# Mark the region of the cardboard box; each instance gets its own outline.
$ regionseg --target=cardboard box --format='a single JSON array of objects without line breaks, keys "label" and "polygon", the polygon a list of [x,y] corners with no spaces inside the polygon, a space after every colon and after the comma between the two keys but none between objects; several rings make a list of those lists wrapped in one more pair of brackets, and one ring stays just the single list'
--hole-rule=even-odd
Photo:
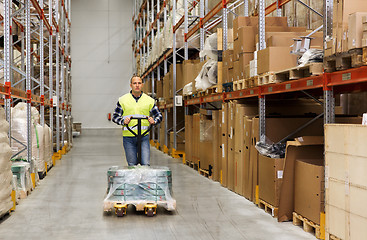
[{"label": "cardboard box", "polygon": [[249,66],[250,61],[254,59],[254,54],[252,53],[242,53],[240,54],[239,55],[239,69],[241,78],[239,79],[245,79],[245,73],[247,69],[246,68],[248,64]]},{"label": "cardboard box", "polygon": [[317,224],[320,225],[320,213],[325,211],[324,210],[324,159],[297,159],[295,163],[294,203],[294,211],[299,214]]},{"label": "cardboard box", "polygon": [[185,156],[186,160],[191,162],[192,160],[193,141],[192,137],[193,131],[193,115],[185,115]]},{"label": "cardboard box", "polygon": [[[183,83],[184,83],[183,66],[183,64],[176,63],[176,91],[184,87]],[[171,89],[173,86],[173,63],[172,65],[171,63],[169,72],[170,76],[170,83]],[[171,94],[170,97],[172,97],[173,96],[172,89],[170,93]]]},{"label": "cardboard box", "polygon": [[227,188],[233,191],[234,191],[234,186],[235,170],[234,165],[235,167],[235,152],[234,148],[235,142],[235,112],[236,111],[235,107],[236,107],[234,102],[229,102],[228,105],[228,114],[227,118],[228,124],[227,134],[228,138],[228,153],[227,151],[228,159],[227,184]]},{"label": "cardboard box", "polygon": [[324,150],[323,140],[324,140],[322,136],[317,136],[315,137],[309,136],[307,137],[300,137],[292,141],[287,142],[285,163],[283,177],[283,183],[281,188],[281,192],[279,204],[278,217],[278,221],[280,222],[292,220],[293,216],[294,206],[294,191],[295,167],[294,167],[296,159],[316,159],[323,158],[323,154]]},{"label": "cardboard box", "polygon": [[228,82],[233,82],[234,80],[234,69],[232,68],[230,69],[228,69]]},{"label": "cardboard box", "polygon": [[221,153],[220,148],[221,138],[220,119],[221,113],[219,110],[215,110],[212,115],[213,123],[213,147],[212,145],[213,151],[213,172],[212,176],[214,181],[220,181],[221,158]]},{"label": "cardboard box", "polygon": [[234,64],[233,72],[234,74],[234,78],[233,82],[234,81],[240,80],[240,68],[239,61],[235,61]]},{"label": "cardboard box", "polygon": [[231,61],[230,57],[231,53],[233,56],[233,50],[227,50],[223,51],[223,63],[224,67],[227,67],[228,69],[229,65],[231,65],[232,67],[233,63],[230,64],[230,60]]},{"label": "cardboard box", "polygon": [[234,152],[234,158],[235,162],[234,171],[234,190],[237,194],[242,195],[243,195],[243,173],[244,167],[243,169],[244,157],[244,153],[242,152]]},{"label": "cardboard box", "polygon": [[275,207],[279,206],[280,191],[283,179],[284,158],[270,158],[259,154],[259,198]]},{"label": "cardboard box", "polygon": [[194,114],[193,117],[193,130],[192,134],[193,142],[192,161],[194,164],[198,164],[199,163],[200,155],[200,151],[199,147],[200,141],[200,114]]},{"label": "cardboard box", "polygon": [[223,67],[222,70],[223,68],[222,72],[223,76],[222,79],[222,83],[228,83],[230,78],[229,74],[229,70],[228,67]]},{"label": "cardboard box", "polygon": [[[257,38],[258,32],[258,28],[256,27],[246,26],[238,29],[238,39],[237,52],[235,49],[235,52],[239,53],[244,52],[248,53],[256,51],[256,43],[258,42]],[[265,29],[266,32],[305,32],[306,28],[302,28],[275,26],[266,26]]]},{"label": "cardboard box", "polygon": [[[213,122],[211,116],[212,115],[208,115],[200,114],[200,128],[199,155],[199,167],[202,169],[209,170],[209,165],[213,166],[212,165],[213,152],[212,148],[213,142],[212,143],[213,135]],[[207,149],[207,151],[203,151],[203,149]]]},{"label": "cardboard box", "polygon": [[333,16],[333,38],[335,39],[336,49],[336,53],[347,51],[348,49],[348,18],[350,14],[357,12],[367,12],[367,6],[366,1],[362,0],[334,0],[333,9],[334,7]]},{"label": "cardboard box", "polygon": [[250,64],[247,64],[245,67],[244,72],[243,70],[244,79],[246,79],[250,78]]},{"label": "cardboard box", "polygon": [[183,61],[183,86],[187,85],[189,83],[193,82],[197,76],[196,65],[194,64],[199,64],[200,61],[196,60],[187,60]]},{"label": "cardboard box", "polygon": [[229,53],[228,68],[231,69],[234,67],[233,62],[235,61],[234,56],[234,52],[229,52]]},{"label": "cardboard box", "polygon": [[[266,35],[266,46],[269,47],[290,47],[294,42],[293,38],[299,38],[303,36],[306,36],[310,33],[306,32],[267,32]],[[322,49],[323,47],[323,33],[321,32],[317,32],[311,36],[312,38],[310,47],[313,48]]]},{"label": "cardboard box", "polygon": [[228,103],[223,103],[222,105],[221,128],[221,134],[222,152],[221,157],[222,155],[222,160],[221,164],[222,168],[221,176],[222,176],[222,184],[225,188],[227,185],[227,181],[228,161],[228,135],[227,131],[228,127],[228,119],[227,121],[228,115]]},{"label": "cardboard box", "polygon": [[252,183],[251,190],[252,188],[252,197],[251,201],[256,202],[256,189],[258,185],[258,162],[259,154],[256,148],[255,147],[260,138],[259,133],[259,119],[257,118],[253,118],[252,125],[251,141],[250,152],[250,164],[249,168],[250,168],[249,178],[251,179]]},{"label": "cardboard box", "polygon": [[367,133],[367,127],[360,124],[327,124],[325,127],[325,167],[326,171],[325,180],[325,188],[326,232],[334,235],[339,238],[348,240],[355,239],[364,239],[367,233],[367,210],[363,206],[367,197],[367,177],[365,169],[367,169],[367,150],[364,139]]},{"label": "cardboard box", "polygon": [[171,88],[170,83],[171,83],[170,79],[170,75],[168,72],[163,78],[163,87],[164,85],[163,92],[163,98],[165,99],[169,99],[170,97]]},{"label": "cardboard box", "polygon": [[350,14],[348,18],[348,50],[356,48],[360,48],[362,47],[363,29],[363,25],[362,18],[367,16],[367,12],[357,12]]},{"label": "cardboard box", "polygon": [[243,152],[244,138],[245,138],[244,133],[244,126],[245,106],[241,104],[236,104],[235,107],[234,127],[234,128],[236,132],[235,135],[235,139],[234,150],[239,153]]},{"label": "cardboard box", "polygon": [[156,81],[156,94],[157,98],[163,98],[163,80],[158,80],[160,81]]},{"label": "cardboard box", "polygon": [[244,118],[245,125],[244,123],[244,131],[245,135],[244,142],[244,160],[243,181],[243,194],[247,199],[252,200],[252,174],[249,174],[253,171],[250,167],[250,153],[252,134],[252,117],[246,116]]},{"label": "cardboard box", "polygon": [[[269,72],[273,72],[283,70],[297,66],[297,56],[292,54],[290,54],[291,48],[287,47],[268,47],[268,48],[258,51],[258,74],[261,74]],[[281,59],[281,61],[278,60]]]},{"label": "cardboard box", "polygon": [[[238,38],[238,30],[240,27],[247,26],[258,26],[258,17],[248,17],[240,16],[236,18],[235,18],[233,22],[233,38],[234,40]],[[288,26],[287,19],[286,17],[266,17],[265,25],[268,26],[281,26],[286,27]]]}]

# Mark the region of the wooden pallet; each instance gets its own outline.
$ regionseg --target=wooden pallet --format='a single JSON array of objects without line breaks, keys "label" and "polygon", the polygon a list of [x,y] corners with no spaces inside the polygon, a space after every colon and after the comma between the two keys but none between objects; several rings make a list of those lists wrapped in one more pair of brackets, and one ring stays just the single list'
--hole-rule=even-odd
[{"label": "wooden pallet", "polygon": [[335,236],[329,233],[326,233],[326,235],[325,239],[328,240],[342,240],[342,239]]},{"label": "wooden pallet", "polygon": [[273,217],[277,217],[278,215],[278,207],[274,207],[274,206],[260,199],[259,200],[259,206],[261,209],[265,209],[263,210],[268,213]]},{"label": "wooden pallet", "polygon": [[203,177],[211,178],[211,175],[210,175],[208,170],[206,170],[199,168],[199,171],[200,175],[205,176]]},{"label": "wooden pallet", "polygon": [[323,72],[323,63],[311,63],[301,67],[296,67],[273,73],[273,75],[271,79],[272,83],[277,83],[286,81],[291,80],[295,80],[308,77],[313,76],[321,75]]},{"label": "wooden pallet", "polygon": [[275,76],[273,72],[271,72],[263,74],[258,77],[258,84],[259,86],[269,84],[281,82],[277,80],[276,81]]},{"label": "wooden pallet", "polygon": [[324,58],[324,66],[325,72],[332,72],[339,71],[362,66],[367,64],[363,59],[364,54],[364,50],[362,48],[358,48],[356,49],[352,49],[346,52],[338,53],[335,54]]},{"label": "wooden pallet", "polygon": [[233,91],[237,91],[239,90],[246,89],[247,87],[246,80],[242,79],[244,80],[238,80],[233,82]]},{"label": "wooden pallet", "polygon": [[248,88],[250,88],[258,86],[258,78],[260,77],[257,76],[247,79],[246,80],[247,83],[246,84]]},{"label": "wooden pallet", "polygon": [[313,231],[315,234],[316,238],[320,239],[321,232],[320,229],[320,225],[316,224],[299,214],[295,212],[293,212],[293,225],[299,226],[303,226],[304,231],[312,233]]}]

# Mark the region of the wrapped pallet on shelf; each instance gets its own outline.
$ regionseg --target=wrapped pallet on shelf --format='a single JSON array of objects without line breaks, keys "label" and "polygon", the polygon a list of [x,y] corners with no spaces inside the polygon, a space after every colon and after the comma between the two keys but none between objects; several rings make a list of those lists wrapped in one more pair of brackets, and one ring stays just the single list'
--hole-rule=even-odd
[{"label": "wrapped pallet on shelf", "polygon": [[[26,103],[18,103],[12,110],[12,125],[11,132],[13,137],[20,142],[13,141],[12,150],[13,148],[13,154],[16,154],[27,146],[27,108]],[[31,128],[32,138],[32,156],[35,161],[35,166],[38,172],[46,173],[45,164],[45,155],[44,128],[39,124],[39,120],[40,116],[38,110],[34,107],[32,107],[32,124]],[[16,159],[26,159],[27,155],[27,151],[24,151],[15,156]],[[18,143],[21,142],[22,144]]]},{"label": "wrapped pallet on shelf", "polygon": [[13,174],[17,176],[17,188],[19,189],[20,193],[20,198],[22,199],[27,197],[30,193],[32,189],[31,171],[31,167],[30,163],[22,161],[14,161],[11,167]]},{"label": "wrapped pallet on shelf", "polygon": [[8,213],[13,206],[11,195],[12,191],[12,183],[13,175],[11,169],[12,164],[11,159],[12,151],[9,145],[9,140],[8,135],[9,125],[5,118],[5,114],[4,109],[0,106],[0,183],[1,181],[0,188],[0,219],[4,215]]}]

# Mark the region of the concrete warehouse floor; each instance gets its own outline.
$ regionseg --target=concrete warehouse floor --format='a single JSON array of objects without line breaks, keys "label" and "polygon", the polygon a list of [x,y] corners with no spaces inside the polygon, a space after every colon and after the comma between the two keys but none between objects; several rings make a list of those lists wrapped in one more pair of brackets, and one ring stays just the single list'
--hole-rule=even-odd
[{"label": "concrete warehouse floor", "polygon": [[178,160],[172,158],[155,149],[151,150],[151,164],[169,166],[173,175],[173,187],[174,197],[177,201],[177,209],[176,213],[170,213],[163,209],[158,209],[157,215],[150,218],[132,208],[128,209],[127,216],[120,218],[113,215],[109,216],[104,216],[102,205],[106,190],[107,183],[106,172],[110,166],[126,164],[121,142],[121,130],[108,130],[84,130],[81,136],[74,139],[73,149],[58,162],[45,179],[41,180],[39,186],[27,198],[22,200],[10,217],[4,219],[0,224],[0,239],[87,239],[109,239],[186,239],[190,240],[197,239],[242,239],[253,240],[258,239],[297,240],[316,239],[312,234],[304,232],[300,227],[293,226],[291,222],[279,223],[269,215],[244,198],[220,186],[220,184],[204,177]]}]

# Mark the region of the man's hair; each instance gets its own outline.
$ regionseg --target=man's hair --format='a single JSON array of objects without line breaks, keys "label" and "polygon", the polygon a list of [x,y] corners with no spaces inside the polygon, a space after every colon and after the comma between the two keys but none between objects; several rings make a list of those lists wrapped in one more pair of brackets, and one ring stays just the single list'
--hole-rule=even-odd
[{"label": "man's hair", "polygon": [[130,83],[132,83],[133,78],[140,78],[142,80],[140,76],[137,74],[133,74],[133,75],[130,80]]}]

